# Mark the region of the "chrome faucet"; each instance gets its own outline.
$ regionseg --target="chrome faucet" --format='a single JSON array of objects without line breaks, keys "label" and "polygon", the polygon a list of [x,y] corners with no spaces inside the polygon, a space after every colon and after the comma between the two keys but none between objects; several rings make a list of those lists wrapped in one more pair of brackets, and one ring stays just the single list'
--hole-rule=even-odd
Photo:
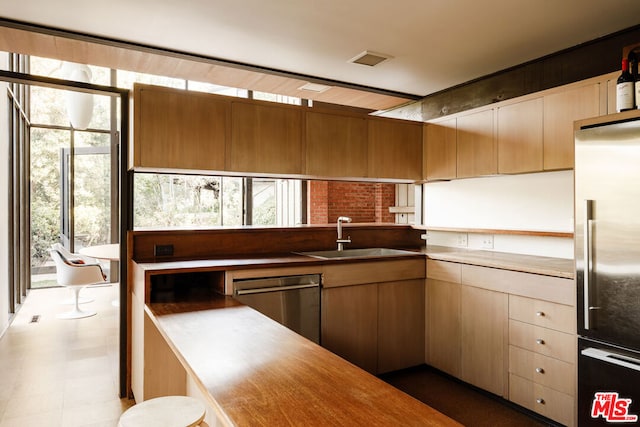
[{"label": "chrome faucet", "polygon": [[339,216],[337,220],[337,250],[342,252],[343,248],[343,244],[346,243],[351,243],[351,239],[349,235],[347,239],[343,239],[342,232],[342,226],[343,222],[347,222],[349,223],[352,221],[350,217],[343,216]]}]

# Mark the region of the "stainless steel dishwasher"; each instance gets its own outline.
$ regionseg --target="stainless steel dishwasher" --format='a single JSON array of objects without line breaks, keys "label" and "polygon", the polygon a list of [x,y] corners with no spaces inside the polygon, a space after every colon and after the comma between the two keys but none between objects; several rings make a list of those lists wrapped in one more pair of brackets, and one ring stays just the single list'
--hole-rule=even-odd
[{"label": "stainless steel dishwasher", "polygon": [[233,279],[234,298],[267,316],[312,341],[320,344],[320,274],[302,275],[244,279]]}]

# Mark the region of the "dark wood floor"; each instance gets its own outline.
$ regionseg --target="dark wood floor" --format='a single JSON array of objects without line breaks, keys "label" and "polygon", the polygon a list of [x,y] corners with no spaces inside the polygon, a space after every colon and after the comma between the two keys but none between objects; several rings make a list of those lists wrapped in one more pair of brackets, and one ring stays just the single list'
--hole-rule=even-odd
[{"label": "dark wood floor", "polygon": [[507,426],[530,427],[552,426],[554,425],[515,409],[513,405],[499,398],[480,391],[425,365],[418,367],[382,375],[380,378],[399,389],[436,409],[466,426],[475,427],[492,427]]}]

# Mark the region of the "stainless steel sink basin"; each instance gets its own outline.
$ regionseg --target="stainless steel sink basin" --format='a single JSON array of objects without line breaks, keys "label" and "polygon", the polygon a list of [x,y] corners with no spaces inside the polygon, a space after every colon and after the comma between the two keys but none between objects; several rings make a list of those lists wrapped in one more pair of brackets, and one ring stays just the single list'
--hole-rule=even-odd
[{"label": "stainless steel sink basin", "polygon": [[416,252],[396,249],[382,248],[367,248],[363,249],[345,249],[341,251],[335,250],[322,251],[304,252],[295,252],[298,254],[320,259],[343,259],[368,258],[398,256],[416,255]]}]

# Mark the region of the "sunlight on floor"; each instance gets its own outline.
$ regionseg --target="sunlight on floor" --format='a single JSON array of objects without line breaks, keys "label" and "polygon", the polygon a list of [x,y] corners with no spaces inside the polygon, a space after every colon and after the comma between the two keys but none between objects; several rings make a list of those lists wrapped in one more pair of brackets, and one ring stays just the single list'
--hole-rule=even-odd
[{"label": "sunlight on floor", "polygon": [[[59,304],[70,296],[68,289],[58,288],[32,290],[7,331],[0,341],[0,427],[15,426],[114,427],[121,413],[132,405],[133,401],[118,398],[118,351],[119,309],[111,304],[118,295],[117,285],[88,288],[81,291],[81,296],[93,298],[93,302],[81,305],[98,312],[96,316],[74,320],[56,319],[56,314],[67,311],[72,307]],[[39,316],[38,322],[32,322],[34,316]]]}]

